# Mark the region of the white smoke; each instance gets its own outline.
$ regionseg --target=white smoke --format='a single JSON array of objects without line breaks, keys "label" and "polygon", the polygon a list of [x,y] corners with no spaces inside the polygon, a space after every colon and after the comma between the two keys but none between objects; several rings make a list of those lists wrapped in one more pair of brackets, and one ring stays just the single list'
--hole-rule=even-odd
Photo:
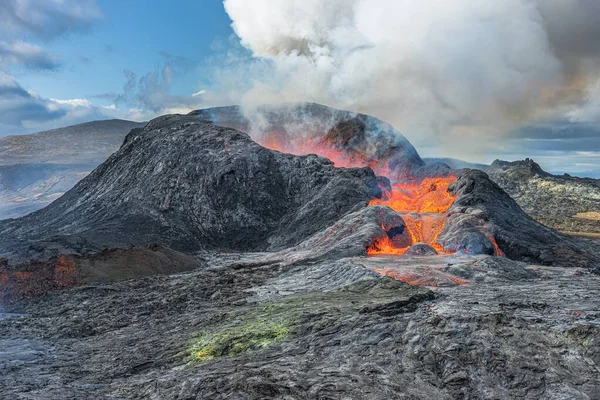
[{"label": "white smoke", "polygon": [[494,146],[493,136],[529,122],[549,117],[566,116],[586,101],[586,90],[597,78],[598,65],[600,2],[593,0],[422,0],[225,0],[224,5],[242,45],[251,50],[254,58],[269,61],[269,68],[258,68],[259,73],[250,76],[252,83],[250,89],[238,94],[243,105],[250,107],[258,104],[303,101],[312,101],[373,115],[391,123],[405,133],[414,144],[421,148],[436,142],[452,153],[464,153],[465,148],[481,151]]}]

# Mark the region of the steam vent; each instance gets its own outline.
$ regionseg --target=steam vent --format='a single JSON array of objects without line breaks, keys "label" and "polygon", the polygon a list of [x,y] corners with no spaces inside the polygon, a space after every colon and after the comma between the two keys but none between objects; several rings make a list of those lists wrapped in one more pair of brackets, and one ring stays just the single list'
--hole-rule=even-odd
[{"label": "steam vent", "polygon": [[600,247],[597,241],[567,236],[535,221],[481,169],[453,169],[443,163],[425,163],[408,140],[392,126],[373,117],[309,103],[246,109],[235,106],[198,110],[185,115],[164,115],[130,131],[117,151],[49,206],[20,218],[0,220],[0,398],[265,399],[465,399],[498,398],[600,399],[600,308]]}]

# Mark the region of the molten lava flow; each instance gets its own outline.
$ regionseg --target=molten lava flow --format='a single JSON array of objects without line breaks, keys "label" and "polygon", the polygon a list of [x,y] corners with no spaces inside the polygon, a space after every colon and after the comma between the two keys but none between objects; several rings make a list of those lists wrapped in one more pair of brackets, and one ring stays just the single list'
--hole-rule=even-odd
[{"label": "molten lava flow", "polygon": [[504,254],[499,247],[495,239],[492,235],[487,235],[487,236],[491,243],[494,248],[496,257],[497,256],[504,256]]},{"label": "molten lava flow", "polygon": [[343,151],[336,146],[323,139],[307,138],[301,141],[293,141],[286,139],[284,134],[270,132],[257,139],[258,143],[264,147],[269,149],[291,154],[298,155],[316,154],[329,159],[333,162],[336,167],[348,168],[369,167],[378,175],[386,176],[390,173],[387,163],[373,157],[369,157],[360,153]]},{"label": "molten lava flow", "polygon": [[[393,185],[391,192],[387,190],[382,199],[372,200],[368,205],[375,205],[388,206],[401,215],[406,225],[406,231],[413,244],[421,242],[430,245],[439,253],[445,253],[445,249],[436,241],[444,226],[446,218],[445,212],[450,208],[456,197],[448,192],[449,185],[458,179],[454,176],[426,178],[420,182],[398,183]],[[404,254],[409,248],[397,248],[388,236],[382,239],[376,240],[372,246],[367,249],[367,253],[371,255],[378,254]]]},{"label": "molten lava flow", "polygon": [[409,247],[404,247],[400,248],[395,246],[391,239],[387,235],[382,238],[375,239],[372,245],[368,247],[367,252],[368,255],[403,255],[408,251]]}]

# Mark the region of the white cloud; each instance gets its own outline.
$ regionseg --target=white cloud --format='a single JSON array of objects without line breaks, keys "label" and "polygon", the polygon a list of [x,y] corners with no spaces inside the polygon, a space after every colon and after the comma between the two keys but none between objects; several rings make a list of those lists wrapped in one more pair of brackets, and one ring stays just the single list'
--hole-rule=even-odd
[{"label": "white cloud", "polygon": [[77,98],[79,99],[65,99],[67,100],[53,99],[51,97],[50,101],[54,103],[58,106],[65,106],[78,107],[89,108],[93,107],[93,105],[89,100],[85,99]]}]

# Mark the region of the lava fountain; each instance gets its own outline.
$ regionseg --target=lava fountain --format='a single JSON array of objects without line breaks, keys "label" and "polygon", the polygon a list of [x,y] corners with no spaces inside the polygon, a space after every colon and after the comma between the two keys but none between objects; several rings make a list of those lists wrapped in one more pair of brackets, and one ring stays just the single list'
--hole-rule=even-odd
[{"label": "lava fountain", "polygon": [[367,250],[368,255],[391,254],[401,255],[406,253],[412,244],[419,243],[425,243],[431,246],[439,253],[447,253],[436,240],[444,227],[447,211],[452,205],[456,197],[449,193],[449,185],[457,180],[456,176],[450,175],[443,177],[427,177],[418,182],[411,182],[397,183],[393,185],[391,191],[384,190],[384,196],[380,199],[372,200],[368,205],[377,205],[388,206],[401,215],[406,225],[406,231],[411,239],[410,243],[399,243],[394,240],[395,236],[386,231],[387,235],[376,240]]}]

